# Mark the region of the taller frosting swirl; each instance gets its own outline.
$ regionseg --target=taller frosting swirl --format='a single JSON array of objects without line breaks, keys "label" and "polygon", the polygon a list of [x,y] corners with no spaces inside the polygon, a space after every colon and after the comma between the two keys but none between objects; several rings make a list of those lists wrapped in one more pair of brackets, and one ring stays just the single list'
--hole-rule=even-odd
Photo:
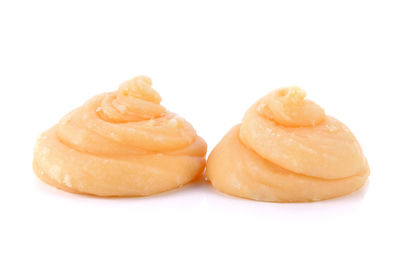
[{"label": "taller frosting swirl", "polygon": [[[345,125],[333,117],[327,116],[322,108],[312,101],[305,99],[306,95],[305,91],[297,87],[289,87],[273,91],[259,100],[246,112],[241,125],[234,127],[213,151],[210,156],[207,165],[207,175],[213,184],[219,189],[226,192],[248,198],[269,201],[310,201],[330,198],[349,193],[363,185],[369,174],[368,164],[364,156],[361,148],[355,137]],[[222,176],[221,172],[225,172],[229,169],[229,173]],[[249,168],[249,164],[253,164],[253,168]],[[233,165],[232,160],[237,161]]]},{"label": "taller frosting swirl", "polygon": [[[106,196],[111,195],[147,195],[180,186],[188,182],[200,174],[204,167],[205,162],[206,144],[196,133],[192,126],[184,119],[168,111],[160,105],[161,97],[152,87],[152,82],[150,78],[143,76],[139,76],[121,84],[117,91],[101,94],[92,98],[82,106],[63,117],[57,125],[45,133],[38,141],[35,153],[34,165],[39,176],[45,176],[59,187],[79,192]],[[86,161],[88,169],[85,176],[77,177],[83,173],[84,169],[71,169],[78,158],[73,155],[79,156],[80,161]],[[68,151],[70,155],[57,161],[52,160],[56,151]],[[109,176],[97,177],[92,173],[97,171],[106,172]],[[53,166],[60,168],[60,174],[51,174]],[[64,181],[66,175],[70,180],[67,186]],[[123,161],[124,166],[116,166]],[[92,186],[97,185],[97,188],[91,188],[88,183]],[[126,179],[120,173],[124,172]],[[111,168],[116,171],[110,173]],[[124,182],[118,182],[122,178]]]}]

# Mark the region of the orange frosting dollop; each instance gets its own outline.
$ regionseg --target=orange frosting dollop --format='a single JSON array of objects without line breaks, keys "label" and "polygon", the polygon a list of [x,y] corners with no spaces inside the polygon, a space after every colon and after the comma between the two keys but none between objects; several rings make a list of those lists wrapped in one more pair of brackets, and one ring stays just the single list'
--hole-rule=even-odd
[{"label": "orange frosting dollop", "polygon": [[151,79],[143,75],[122,83],[117,91],[101,94],[92,98],[82,106],[66,115],[58,124],[43,134],[38,140],[36,145],[33,165],[36,173],[43,180],[65,190],[103,196],[125,196],[148,195],[179,187],[200,175],[204,168],[205,162],[206,145],[203,139],[198,136],[192,126],[184,119],[168,111],[160,105],[161,97],[152,87]]},{"label": "orange frosting dollop", "polygon": [[257,101],[246,113],[240,125],[234,127],[213,150],[207,162],[207,176],[215,187],[227,193],[247,198],[266,201],[289,202],[313,201],[331,198],[349,193],[363,186],[369,174],[369,168],[360,146],[355,137],[345,125],[333,117],[327,116],[322,108],[310,100],[305,99],[306,93],[298,87],[290,87],[276,90]]}]

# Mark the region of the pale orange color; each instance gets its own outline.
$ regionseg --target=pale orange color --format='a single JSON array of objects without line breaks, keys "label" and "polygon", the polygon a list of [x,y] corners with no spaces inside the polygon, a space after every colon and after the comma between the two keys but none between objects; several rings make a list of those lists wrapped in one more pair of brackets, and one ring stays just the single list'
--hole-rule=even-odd
[{"label": "pale orange color", "polygon": [[152,83],[150,78],[143,76],[139,76],[122,84],[117,91],[98,95],[89,100],[82,106],[74,110],[62,118],[59,123],[42,134],[37,141],[34,152],[33,168],[37,176],[44,181],[56,187],[70,192],[88,194],[100,196],[140,196],[149,195],[177,188],[189,182],[199,176],[203,172],[205,165],[206,144],[202,138],[198,136],[192,126],[182,118],[168,111],[160,104],[161,98],[157,92],[151,87]]},{"label": "pale orange color", "polygon": [[290,87],[273,91],[255,103],[246,113],[241,124],[233,127],[214,149],[208,158],[206,174],[211,183],[219,190],[228,194],[261,201],[282,202],[302,202],[323,200],[349,194],[363,186],[369,175],[369,168],[368,163],[357,140],[347,127],[335,118],[326,115],[323,109],[313,102],[305,99],[306,93],[298,87]]}]

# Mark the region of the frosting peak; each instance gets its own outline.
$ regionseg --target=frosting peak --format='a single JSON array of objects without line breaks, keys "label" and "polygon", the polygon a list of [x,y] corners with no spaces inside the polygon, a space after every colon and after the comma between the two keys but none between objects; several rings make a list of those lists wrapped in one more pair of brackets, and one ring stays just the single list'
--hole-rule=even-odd
[{"label": "frosting peak", "polygon": [[295,87],[290,87],[278,89],[272,92],[260,100],[260,102],[257,107],[257,111],[262,115],[281,125],[289,127],[296,127],[315,126],[324,121],[326,117],[323,109],[315,103],[305,98],[307,93],[299,87]]},{"label": "frosting peak", "polygon": [[125,96],[132,96],[136,98],[151,102],[158,104],[161,102],[161,98],[157,91],[152,88],[152,81],[150,77],[144,76],[138,76],[124,82],[119,86],[118,91],[119,94]]},{"label": "frosting peak", "polygon": [[141,121],[158,118],[162,116],[166,113],[166,109],[160,105],[161,98],[157,91],[152,88],[152,82],[150,78],[145,76],[139,76],[122,83],[119,87],[117,91],[108,94],[103,100],[97,110],[101,118],[110,122],[121,123]]}]

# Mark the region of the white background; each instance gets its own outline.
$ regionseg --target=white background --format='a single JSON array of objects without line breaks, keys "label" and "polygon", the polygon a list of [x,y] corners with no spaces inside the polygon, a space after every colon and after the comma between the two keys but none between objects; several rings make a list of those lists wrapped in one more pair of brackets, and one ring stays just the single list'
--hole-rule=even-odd
[{"label": "white background", "polygon": [[[340,276],[400,276],[400,230],[399,133],[400,21],[398,1],[128,1],[124,3],[117,1],[8,1],[0,0],[0,67],[1,119],[0,264],[0,276]],[[33,146],[37,136],[60,119],[66,113],[96,94],[116,89],[119,83],[140,74],[148,75],[163,98],[163,105],[187,119],[207,142],[210,151],[233,124],[239,123],[246,109],[256,100],[274,88],[298,84],[308,91],[308,96],[350,127],[362,145],[371,167],[370,183],[361,191],[340,199],[306,204],[278,204],[257,202],[231,197],[218,192],[206,183],[193,184],[176,191],[145,198],[102,199],[65,193],[40,182],[31,169]]]}]

